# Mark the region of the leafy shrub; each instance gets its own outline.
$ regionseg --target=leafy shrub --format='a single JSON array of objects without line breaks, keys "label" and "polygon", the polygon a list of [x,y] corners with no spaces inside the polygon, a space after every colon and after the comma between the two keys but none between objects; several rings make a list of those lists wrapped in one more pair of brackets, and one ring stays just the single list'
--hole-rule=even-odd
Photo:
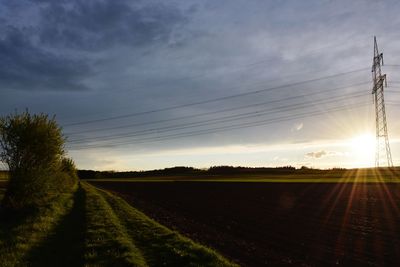
[{"label": "leafy shrub", "polygon": [[0,146],[1,150],[0,155],[1,160],[9,166],[10,176],[9,184],[2,203],[4,208],[16,210],[33,207],[45,204],[57,194],[71,189],[76,181],[76,174],[73,178],[73,171],[74,165],[72,160],[65,159],[64,145],[65,139],[62,134],[61,129],[57,124],[54,118],[50,119],[46,114],[31,115],[27,111],[21,114],[14,114],[0,118]]},{"label": "leafy shrub", "polygon": [[78,179],[77,173],[77,169],[74,162],[71,158],[64,158],[66,157],[62,158],[61,163],[59,174],[59,179],[60,177],[59,184],[59,188],[60,188],[62,192],[68,191],[77,183]]}]

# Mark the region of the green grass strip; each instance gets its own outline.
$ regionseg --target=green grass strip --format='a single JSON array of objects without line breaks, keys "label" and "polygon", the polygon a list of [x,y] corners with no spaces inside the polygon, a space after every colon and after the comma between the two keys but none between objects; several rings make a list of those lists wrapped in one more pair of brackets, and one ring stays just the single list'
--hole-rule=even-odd
[{"label": "green grass strip", "polygon": [[[53,200],[49,205],[41,207],[34,213],[18,220],[7,220],[7,218],[0,218],[0,267],[17,266],[131,266],[236,266],[214,251],[198,244],[155,222],[120,198],[83,182],[81,186],[74,193],[64,194]],[[0,192],[1,199],[3,192]]]},{"label": "green grass strip", "polygon": [[87,225],[86,240],[85,262],[85,266],[147,266],[146,262],[140,252],[131,241],[125,229],[122,225],[110,206],[104,198],[95,188],[90,186],[85,183],[81,184],[86,193],[86,221]]},{"label": "green grass strip", "polygon": [[150,266],[237,266],[226,259],[216,252],[199,244],[195,243],[189,239],[159,224],[128,204],[122,199],[106,191],[97,189],[110,205],[127,230],[129,235],[134,241],[136,245],[142,252]]},{"label": "green grass strip", "polygon": [[41,244],[50,234],[57,224],[72,207],[73,203],[73,195],[69,193],[70,194],[63,194],[46,206],[43,206],[34,213],[29,216],[15,220],[9,220],[6,218],[1,218],[0,223],[0,266],[4,267],[13,266],[28,266],[29,260],[29,254],[33,249]]}]

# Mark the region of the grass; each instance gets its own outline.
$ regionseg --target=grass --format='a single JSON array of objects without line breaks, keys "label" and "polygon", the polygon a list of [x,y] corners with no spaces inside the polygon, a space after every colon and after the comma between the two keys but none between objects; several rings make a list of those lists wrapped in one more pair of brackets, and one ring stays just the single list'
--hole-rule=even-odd
[{"label": "grass", "polygon": [[[73,206],[73,194],[63,194],[50,205],[42,207],[27,216],[12,219],[12,220],[3,213],[1,214],[0,233],[0,266],[27,266],[30,261],[31,253],[46,242],[46,241],[52,233],[56,225],[60,222],[65,215]],[[30,266],[35,266],[34,264],[30,264]]]},{"label": "grass", "polygon": [[294,175],[248,175],[220,176],[210,177],[206,176],[202,177],[168,177],[162,178],[158,177],[138,178],[109,178],[89,179],[86,181],[109,182],[113,181],[118,182],[255,182],[278,183],[388,183],[400,183],[400,177],[394,176],[364,175],[366,174],[356,175],[358,174],[341,176],[323,175],[298,174]]},{"label": "grass", "polygon": [[[282,172],[270,171],[261,172],[258,170],[247,169],[243,171],[239,170],[230,170],[229,172],[213,173],[206,172],[202,173],[196,173],[192,175],[174,175],[166,173],[162,175],[146,176],[148,177],[139,176],[125,177],[127,176],[115,177],[109,177],[110,173],[105,172],[104,177],[100,177],[95,179],[86,179],[89,181],[109,181],[132,182],[177,182],[181,181],[190,182],[263,182],[278,183],[276,182],[289,183],[293,182],[300,183],[380,183],[384,182],[396,183],[400,182],[400,167],[393,168],[370,168],[348,169],[333,169],[329,170],[307,169],[287,170]],[[119,173],[111,173],[112,176]]]},{"label": "grass", "polygon": [[[120,198],[83,182],[80,187],[73,193],[63,195],[46,207],[42,207],[28,216],[12,220],[1,214],[0,227],[0,266],[235,266],[215,251],[198,244],[159,224],[134,208]],[[0,189],[0,200],[5,190]]]},{"label": "grass", "polygon": [[182,236],[178,233],[170,230],[151,219],[139,211],[133,208],[122,199],[102,190],[99,190],[103,196],[113,209],[125,227],[130,238],[135,241],[138,247],[142,252],[150,266],[163,266],[167,265],[172,266],[235,266],[215,252],[210,249],[195,243],[189,239]]},{"label": "grass", "polygon": [[95,188],[83,183],[83,187],[86,193],[87,201],[86,205],[87,209],[87,215],[86,213],[87,222],[86,255],[86,260],[87,266],[148,266],[141,253],[136,247],[133,241],[129,237],[124,227],[108,203],[100,193]]}]

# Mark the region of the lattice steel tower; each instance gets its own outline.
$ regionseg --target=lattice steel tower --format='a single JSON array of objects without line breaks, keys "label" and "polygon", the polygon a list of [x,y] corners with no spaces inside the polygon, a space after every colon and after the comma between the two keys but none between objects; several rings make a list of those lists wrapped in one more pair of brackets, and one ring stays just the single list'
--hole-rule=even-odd
[{"label": "lattice steel tower", "polygon": [[382,75],[381,70],[381,65],[383,65],[383,53],[379,53],[377,44],[376,37],[374,37],[374,55],[372,68],[372,72],[373,86],[372,93],[374,97],[375,111],[376,137],[376,143],[375,166],[377,167],[384,166],[386,161],[388,167],[393,167],[391,152],[389,144],[386,116],[385,106],[384,99],[384,86],[387,87],[386,74]]}]

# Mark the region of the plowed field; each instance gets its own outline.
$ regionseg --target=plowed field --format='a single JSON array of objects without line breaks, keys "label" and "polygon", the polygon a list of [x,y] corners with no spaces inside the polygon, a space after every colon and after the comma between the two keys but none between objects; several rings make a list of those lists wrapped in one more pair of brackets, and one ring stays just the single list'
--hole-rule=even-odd
[{"label": "plowed field", "polygon": [[377,183],[365,184],[323,183],[281,183],[211,182],[106,182],[92,182],[98,186],[118,193],[132,204],[163,224],[215,249],[240,264],[246,266],[283,265],[308,266],[400,266],[400,185]]}]

